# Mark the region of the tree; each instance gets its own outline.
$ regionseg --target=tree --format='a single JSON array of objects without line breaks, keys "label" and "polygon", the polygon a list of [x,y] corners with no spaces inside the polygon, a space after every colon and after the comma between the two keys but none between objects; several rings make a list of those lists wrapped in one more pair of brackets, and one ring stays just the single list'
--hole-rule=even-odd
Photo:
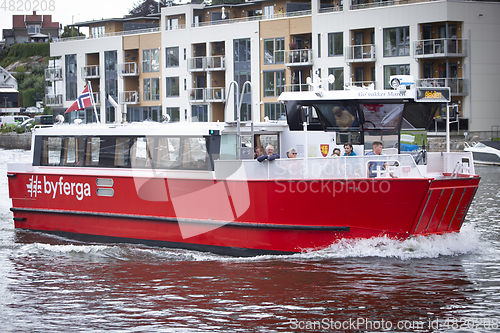
[{"label": "tree", "polygon": [[[158,2],[154,0],[145,0],[141,3],[135,4],[133,8],[129,11],[129,15],[125,16],[129,18],[136,17],[144,17],[153,14],[159,13],[158,8]],[[162,7],[166,7],[166,1],[164,0],[159,0],[160,2],[160,11]]]},{"label": "tree", "polygon": [[65,26],[62,33],[61,38],[75,37],[80,36],[85,36],[85,34],[78,32],[76,27]]}]

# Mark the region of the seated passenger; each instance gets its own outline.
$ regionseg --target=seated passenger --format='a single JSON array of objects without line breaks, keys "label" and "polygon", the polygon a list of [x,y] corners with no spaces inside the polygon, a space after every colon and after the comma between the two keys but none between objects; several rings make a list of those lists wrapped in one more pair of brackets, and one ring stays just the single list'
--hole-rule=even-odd
[{"label": "seated passenger", "polygon": [[352,144],[350,142],[346,142],[344,145],[344,151],[345,151],[343,156],[356,156],[356,154],[354,153]]},{"label": "seated passenger", "polygon": [[258,157],[257,158],[258,161],[261,162],[267,159],[268,161],[272,161],[280,158],[279,154],[275,153],[274,154],[274,149],[272,145],[268,145],[266,148],[266,154],[263,155]]},{"label": "seated passenger", "polygon": [[335,116],[336,124],[336,126],[342,130],[348,130],[356,119],[353,115],[343,108],[338,106],[335,106],[332,110]]},{"label": "seated passenger", "polygon": [[287,157],[290,158],[295,158],[297,157],[297,153],[295,149],[296,148],[290,148],[286,153]]},{"label": "seated passenger", "polygon": [[340,157],[340,149],[338,148],[334,148],[334,149],[331,156],[336,157]]},{"label": "seated passenger", "polygon": [[[381,171],[387,167],[387,163],[384,161],[371,161],[369,162],[368,163],[368,177],[371,178],[376,178],[377,176],[377,167],[379,167]],[[372,144],[372,151],[367,153],[366,156],[370,155],[374,155],[378,156],[383,155],[382,152],[383,146],[382,142],[376,141],[375,140]]]}]

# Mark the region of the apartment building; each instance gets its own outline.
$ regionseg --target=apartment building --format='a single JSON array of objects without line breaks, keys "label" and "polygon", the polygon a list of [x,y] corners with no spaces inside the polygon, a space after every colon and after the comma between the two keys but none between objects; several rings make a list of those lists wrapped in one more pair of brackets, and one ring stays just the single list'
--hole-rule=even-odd
[{"label": "apartment building", "polygon": [[[63,112],[83,89],[86,82],[90,82],[99,112],[106,110],[105,121],[113,121],[125,113],[128,121],[159,120],[167,114],[171,121],[232,121],[236,120],[237,100],[241,96],[241,119],[259,121],[284,119],[283,106],[276,100],[281,92],[307,90],[306,79],[316,72],[323,78],[326,89],[344,89],[344,85],[370,86],[376,89],[390,89],[389,76],[397,74],[413,75],[416,86],[451,87],[452,103],[458,105],[461,130],[489,131],[493,125],[500,125],[499,95],[494,86],[500,73],[500,6],[497,2],[449,0],[428,1],[396,0],[385,1],[353,0],[349,3],[337,0],[287,1],[266,1],[222,5],[188,4],[162,8],[160,17],[103,20],[82,23],[91,30],[91,36],[66,39],[51,43],[51,56],[60,58],[62,65],[47,71],[56,71],[59,75],[46,75],[49,87],[56,81],[62,81],[62,91],[46,95],[46,103],[58,112]],[[70,121],[76,117],[92,121],[93,109],[70,114]],[[117,111],[109,101],[108,94],[120,104]],[[328,84],[326,78],[331,74],[336,78],[334,84]],[[436,118],[445,116],[445,109],[436,111]]]}]

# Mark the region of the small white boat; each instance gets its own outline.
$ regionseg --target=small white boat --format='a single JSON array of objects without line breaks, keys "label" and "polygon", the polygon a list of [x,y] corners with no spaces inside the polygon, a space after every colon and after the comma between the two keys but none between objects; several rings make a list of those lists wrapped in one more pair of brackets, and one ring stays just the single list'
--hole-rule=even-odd
[{"label": "small white boat", "polygon": [[495,165],[500,165],[500,141],[482,141],[484,142],[479,142],[472,146],[466,143],[464,150],[468,152],[472,152],[473,156],[474,163],[480,164]]}]

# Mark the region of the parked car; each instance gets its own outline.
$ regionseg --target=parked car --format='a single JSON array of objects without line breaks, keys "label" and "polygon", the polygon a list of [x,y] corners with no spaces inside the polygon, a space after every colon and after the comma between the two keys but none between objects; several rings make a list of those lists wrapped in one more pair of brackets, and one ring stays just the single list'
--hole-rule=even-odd
[{"label": "parked car", "polygon": [[15,121],[19,122],[17,123],[20,124],[27,120],[28,119],[30,119],[30,117],[26,116],[14,116]]},{"label": "parked car", "polygon": [[37,123],[41,125],[53,125],[54,123],[54,119],[53,115],[37,115],[39,116],[35,116],[34,118]]},{"label": "parked car", "polygon": [[26,113],[32,113],[36,114],[41,112],[40,109],[35,106],[31,106],[31,107],[26,108]]},{"label": "parked car", "polygon": [[18,123],[14,117],[15,116],[0,116],[0,125],[17,125]]},{"label": "parked car", "polygon": [[17,126],[22,127],[26,128],[25,129],[30,126],[30,125],[34,123],[35,119],[33,118],[28,118],[19,125]]}]

